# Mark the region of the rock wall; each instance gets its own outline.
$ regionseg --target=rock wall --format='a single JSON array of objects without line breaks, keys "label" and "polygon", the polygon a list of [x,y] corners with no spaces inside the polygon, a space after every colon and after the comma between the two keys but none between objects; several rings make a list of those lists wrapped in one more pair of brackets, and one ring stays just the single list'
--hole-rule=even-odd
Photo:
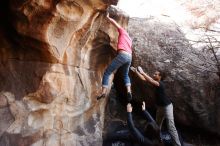
[{"label": "rock wall", "polygon": [[[82,0],[74,1],[31,0],[19,1],[11,0],[8,2],[1,2],[1,16],[6,20],[1,23],[0,36],[1,40],[0,47],[0,56],[1,60],[0,69],[0,77],[1,81],[0,86],[0,111],[1,115],[0,124],[0,145],[5,146],[25,145],[40,146],[44,145],[51,146],[59,146],[64,145],[68,146],[93,145],[97,146],[102,145],[102,129],[104,122],[104,112],[106,101],[104,100],[97,102],[96,97],[100,88],[101,77],[106,66],[113,57],[115,44],[117,38],[114,34],[116,30],[105,20],[105,11],[110,4],[116,4],[118,1],[106,1],[98,0],[86,1]],[[117,19],[122,22],[127,22],[126,18],[118,17]]]}]

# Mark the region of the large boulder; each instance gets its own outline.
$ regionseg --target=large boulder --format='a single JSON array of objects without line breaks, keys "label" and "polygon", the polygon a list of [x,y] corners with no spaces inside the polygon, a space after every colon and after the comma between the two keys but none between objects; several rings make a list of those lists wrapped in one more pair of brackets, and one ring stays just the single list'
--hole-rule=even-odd
[{"label": "large boulder", "polygon": [[[133,46],[134,50],[133,61],[133,65],[136,66],[140,65],[149,75],[153,74],[155,70],[162,70],[168,75],[165,81],[167,93],[174,103],[174,112],[176,120],[180,124],[194,128],[198,128],[219,134],[220,124],[220,107],[219,109],[220,101],[220,87],[220,79],[216,73],[217,67],[212,70],[209,70],[210,64],[216,64],[212,59],[213,54],[203,51],[192,47],[189,42],[185,37],[179,26],[168,17],[157,18],[151,17],[147,19],[141,19],[135,18],[129,19],[128,29],[133,39]],[[142,100],[142,99],[147,101],[149,106],[152,106],[154,97],[152,93],[153,88],[145,84],[139,80],[132,74],[133,80],[133,90],[136,95],[137,99]]]}]

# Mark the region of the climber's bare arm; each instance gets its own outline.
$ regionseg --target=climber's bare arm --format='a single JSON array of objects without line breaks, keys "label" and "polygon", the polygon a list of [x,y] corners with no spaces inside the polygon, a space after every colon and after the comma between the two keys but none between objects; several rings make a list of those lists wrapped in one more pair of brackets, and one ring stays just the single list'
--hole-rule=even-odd
[{"label": "climber's bare arm", "polygon": [[109,21],[110,21],[115,27],[120,28],[122,27],[113,19],[109,17],[109,13],[107,13],[107,16],[106,16]]}]

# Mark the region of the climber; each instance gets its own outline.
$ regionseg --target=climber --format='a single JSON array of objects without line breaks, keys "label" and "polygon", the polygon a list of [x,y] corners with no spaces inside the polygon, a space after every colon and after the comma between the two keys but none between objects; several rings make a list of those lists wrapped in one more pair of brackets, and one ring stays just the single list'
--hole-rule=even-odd
[{"label": "climber", "polygon": [[106,96],[109,83],[109,79],[112,74],[116,72],[119,68],[122,70],[124,82],[125,85],[127,90],[127,101],[129,102],[132,100],[131,87],[130,79],[128,74],[132,59],[132,41],[129,35],[126,30],[119,25],[115,20],[109,17],[109,13],[107,13],[107,20],[111,23],[117,28],[119,34],[118,38],[117,49],[117,55],[106,69],[103,76],[102,81],[102,87],[101,94],[97,97],[97,101],[98,100]]},{"label": "climber", "polygon": [[165,74],[161,71],[156,71],[153,76],[153,78],[152,78],[147,74],[143,71],[143,69],[139,66],[137,69],[133,67],[130,68],[134,73],[138,75],[138,77],[145,81],[150,83],[151,84],[156,87],[155,93],[156,99],[157,110],[156,117],[156,121],[160,128],[161,129],[164,118],[168,119],[167,120],[167,127],[170,134],[172,138],[173,142],[174,145],[177,146],[181,146],[181,145],[177,131],[174,123],[173,108],[173,104],[172,104],[170,99],[166,96],[164,83],[163,82],[164,77],[165,79]]}]

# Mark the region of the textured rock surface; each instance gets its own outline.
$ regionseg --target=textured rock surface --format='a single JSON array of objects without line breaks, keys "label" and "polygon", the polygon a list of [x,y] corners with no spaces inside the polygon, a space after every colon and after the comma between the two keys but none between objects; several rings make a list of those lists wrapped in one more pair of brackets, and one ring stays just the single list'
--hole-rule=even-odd
[{"label": "textured rock surface", "polygon": [[[105,10],[111,4],[116,4],[118,1],[104,1],[100,0],[86,1],[81,0],[75,1],[40,1],[36,0],[18,1],[11,0],[10,2],[1,2],[1,16],[7,19],[1,23],[0,36],[1,40],[0,47],[0,77],[1,81],[0,86],[0,110],[1,114],[0,123],[0,146],[6,146],[25,145],[40,146],[44,145],[51,146],[62,146],[60,145],[72,146],[89,145],[98,146],[102,144],[102,130],[104,119],[105,100],[98,102],[96,100],[97,90],[100,90],[100,83],[103,71],[115,52],[111,45],[114,47],[116,39],[114,33],[116,30],[106,21],[105,15],[99,12]],[[127,20],[119,18],[122,22]]]},{"label": "textured rock surface", "polygon": [[[220,125],[219,118],[220,111],[219,106],[220,102],[219,83],[220,83],[217,74],[210,72],[205,69],[208,68],[207,59],[209,63],[215,64],[211,59],[212,55],[206,52],[203,54],[200,52],[190,46],[188,40],[186,40],[183,33],[181,32],[176,24],[168,18],[164,17],[163,19],[151,18],[143,20],[137,19],[130,19],[128,27],[133,40],[135,53],[134,56],[134,66],[141,65],[145,71],[152,75],[153,72],[157,69],[165,71],[169,77],[165,80],[168,94],[174,103],[176,120],[181,124],[199,128],[210,131],[215,132],[219,134]],[[135,80],[139,86],[134,86],[138,98],[139,97],[143,97],[147,100],[154,96],[150,93],[151,87],[145,87],[144,92],[139,88],[142,82]],[[206,59],[204,61],[203,55],[204,55]],[[145,27],[138,27],[143,26]]]}]

